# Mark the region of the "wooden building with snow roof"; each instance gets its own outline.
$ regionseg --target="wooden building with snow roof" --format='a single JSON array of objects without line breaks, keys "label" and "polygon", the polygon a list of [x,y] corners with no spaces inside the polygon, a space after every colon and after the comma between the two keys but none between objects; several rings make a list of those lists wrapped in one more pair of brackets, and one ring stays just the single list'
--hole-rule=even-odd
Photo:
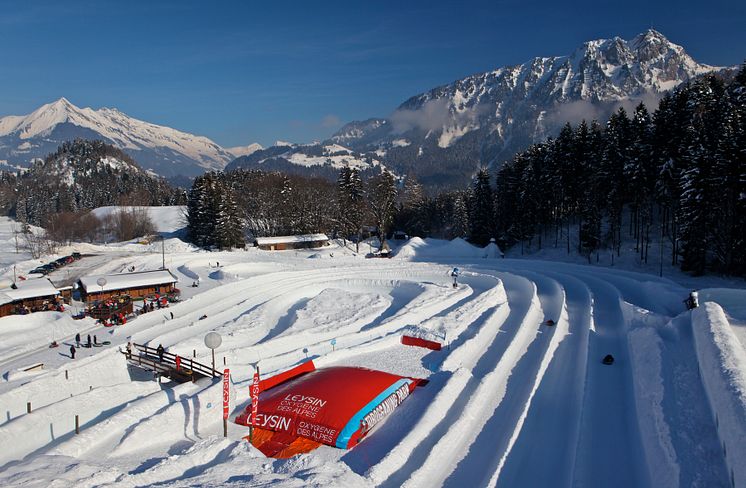
[{"label": "wooden building with snow roof", "polygon": [[[50,280],[45,278],[39,278],[16,282],[15,287],[8,287],[0,290],[0,318],[8,315],[28,313],[38,311],[55,310],[60,305],[64,298],[61,290],[56,288]],[[65,291],[70,290],[67,287]]]},{"label": "wooden building with snow roof", "polygon": [[305,235],[279,236],[271,237],[260,237],[255,239],[255,246],[263,250],[275,251],[278,250],[301,249],[307,249],[323,247],[329,245],[329,238],[324,234],[307,234]]},{"label": "wooden building with snow roof", "polygon": [[176,285],[178,278],[166,269],[158,270],[106,275],[98,275],[81,277],[78,282],[81,300],[87,303],[95,301],[106,300],[116,296],[127,295],[134,299],[157,295],[167,295],[178,292]]}]

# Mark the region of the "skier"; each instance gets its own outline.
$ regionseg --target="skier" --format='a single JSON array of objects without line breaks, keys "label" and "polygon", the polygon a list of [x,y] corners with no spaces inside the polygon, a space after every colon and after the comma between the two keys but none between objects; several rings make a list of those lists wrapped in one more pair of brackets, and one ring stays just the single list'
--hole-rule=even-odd
[{"label": "skier", "polygon": [[691,310],[698,307],[698,293],[696,290],[692,290],[689,295],[689,297],[685,300],[684,301],[687,307],[687,310]]},{"label": "skier", "polygon": [[160,361],[162,362],[164,357],[165,350],[161,343],[159,345],[156,350]]},{"label": "skier", "polygon": [[77,348],[78,347],[80,347],[80,343],[81,339],[80,333],[76,333],[75,340]]},{"label": "skier", "polygon": [[70,348],[71,359],[75,359],[75,357],[76,349],[74,345],[71,345]]},{"label": "skier", "polygon": [[451,273],[450,272],[452,279],[453,277],[453,288],[457,288],[457,281],[458,277],[460,274],[460,272],[458,268],[454,267]]}]

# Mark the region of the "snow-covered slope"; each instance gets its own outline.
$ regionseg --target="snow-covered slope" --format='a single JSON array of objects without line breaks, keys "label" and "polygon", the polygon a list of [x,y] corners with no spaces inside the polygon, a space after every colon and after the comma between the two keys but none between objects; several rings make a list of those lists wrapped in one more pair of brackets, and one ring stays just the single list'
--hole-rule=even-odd
[{"label": "snow-covered slope", "polygon": [[186,175],[190,176],[200,174],[206,170],[220,170],[233,158],[232,154],[209,139],[132,118],[115,109],[103,108],[97,110],[77,107],[64,98],[42,106],[27,116],[8,116],[0,119],[0,158],[15,164],[27,164],[34,158],[40,158],[53,151],[62,142],[76,138],[100,139],[128,152],[142,166],[164,176]]},{"label": "snow-covered slope", "polygon": [[[0,318],[4,348],[0,348],[0,443],[0,485],[5,486],[298,486],[326,487],[603,486],[744,486],[743,435],[746,424],[743,382],[746,358],[736,338],[728,338],[730,303],[719,307],[702,299],[702,309],[686,313],[680,300],[688,290],[667,279],[616,269],[523,259],[492,259],[462,240],[446,241],[410,239],[395,260],[364,259],[337,243],[324,250],[216,252],[167,250],[166,264],[179,279],[184,300],[163,310],[139,315],[122,326],[104,328],[89,318],[72,322],[68,312]],[[246,408],[254,368],[259,365],[265,378],[312,357],[317,367],[359,366],[430,380],[378,425],[356,448],[346,451],[328,446],[285,460],[268,459],[246,442],[247,429],[230,423],[223,439],[221,383],[202,380],[177,385],[128,368],[118,350],[129,341],[163,346],[184,358],[209,363],[211,356],[203,341],[208,331],[218,331],[224,340],[214,354],[219,369],[230,368],[230,419]],[[162,265],[158,247],[123,253],[124,248],[87,246],[100,257],[88,274],[118,273],[127,268],[155,269]],[[81,348],[73,361],[66,355],[75,330],[112,342],[100,348]],[[441,352],[401,345],[401,335],[413,333],[447,343]],[[455,289],[448,274],[455,265],[462,271]],[[66,347],[51,350],[44,343],[54,338]],[[616,357],[613,365],[601,364],[606,353]],[[0,251],[12,249],[12,242],[0,240]],[[80,421],[80,434],[74,434],[76,415]],[[2,277],[12,276],[12,267],[4,268]],[[7,345],[24,344],[20,352]],[[42,362],[44,368],[23,371]]]}]

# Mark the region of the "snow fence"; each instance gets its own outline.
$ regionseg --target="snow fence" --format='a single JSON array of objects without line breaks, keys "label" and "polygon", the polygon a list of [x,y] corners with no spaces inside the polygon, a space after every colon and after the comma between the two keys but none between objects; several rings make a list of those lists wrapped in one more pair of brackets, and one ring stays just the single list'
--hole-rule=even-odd
[{"label": "snow fence", "polygon": [[692,312],[692,323],[696,350],[703,383],[715,419],[733,486],[746,486],[746,441],[746,364],[746,352],[732,330],[723,309],[715,302],[707,302]]}]

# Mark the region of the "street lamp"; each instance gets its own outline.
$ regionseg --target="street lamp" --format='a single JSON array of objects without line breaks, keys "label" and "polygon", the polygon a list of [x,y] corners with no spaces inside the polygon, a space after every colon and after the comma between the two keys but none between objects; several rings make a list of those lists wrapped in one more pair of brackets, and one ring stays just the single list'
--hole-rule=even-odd
[{"label": "street lamp", "polygon": [[97,283],[101,288],[101,294],[100,299],[103,300],[103,297],[104,287],[107,283],[107,282],[106,278],[102,277],[101,277],[97,279]]},{"label": "street lamp", "polygon": [[212,350],[212,371],[214,377],[215,371],[215,349],[219,347],[222,343],[222,339],[221,335],[216,332],[212,331],[207,334],[204,339],[205,346]]}]

